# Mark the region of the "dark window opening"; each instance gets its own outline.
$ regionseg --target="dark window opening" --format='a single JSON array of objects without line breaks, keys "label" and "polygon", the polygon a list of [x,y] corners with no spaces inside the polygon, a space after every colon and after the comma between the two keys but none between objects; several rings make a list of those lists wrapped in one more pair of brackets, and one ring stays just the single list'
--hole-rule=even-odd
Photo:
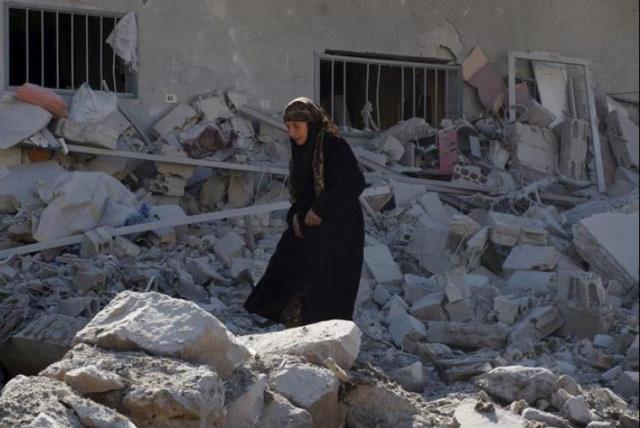
[{"label": "dark window opening", "polygon": [[134,94],[135,76],[127,68],[122,59],[114,55],[114,51],[106,40],[120,17],[112,14],[79,13],[37,8],[22,8],[13,6],[8,8],[8,85],[12,87],[19,86],[27,82],[62,91],[76,89],[87,81],[92,89],[104,89],[104,84],[112,91],[123,94]]},{"label": "dark window opening", "polygon": [[462,116],[462,85],[460,67],[456,65],[443,64],[438,62],[413,62],[390,60],[378,56],[369,58],[353,56],[343,56],[323,54],[318,57],[316,84],[316,97],[325,110],[330,114],[337,125],[360,129],[367,129],[362,112],[368,101],[372,120],[382,130],[389,128],[400,121],[419,116],[435,126],[444,118],[456,119]]}]

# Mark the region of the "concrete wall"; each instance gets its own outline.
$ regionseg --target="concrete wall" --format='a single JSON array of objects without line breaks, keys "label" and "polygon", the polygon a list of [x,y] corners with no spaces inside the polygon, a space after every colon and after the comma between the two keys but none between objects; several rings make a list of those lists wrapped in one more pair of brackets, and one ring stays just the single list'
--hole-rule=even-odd
[{"label": "concrete wall", "polygon": [[[586,58],[592,61],[594,80],[606,92],[637,91],[639,70],[638,1],[634,0],[325,0],[32,0],[14,2],[19,3],[88,9],[102,9],[124,13],[132,10],[138,13],[140,70],[138,99],[124,101],[143,125],[147,126],[172,107],[165,102],[165,93],[176,93],[181,101],[188,102],[196,94],[217,89],[238,88],[247,92],[256,106],[262,100],[268,100],[274,110],[281,109],[288,100],[296,96],[313,96],[313,50],[335,49],[449,58],[453,52],[461,62],[473,46],[480,46],[501,73],[506,74],[506,55],[509,50],[537,50],[558,52],[563,55]],[[474,91],[467,88],[465,92],[465,110],[472,114],[477,104]],[[0,82],[5,82],[4,65],[0,69]],[[4,62],[6,56],[3,43],[0,48]],[[4,34],[4,19],[0,23],[0,34]]]}]

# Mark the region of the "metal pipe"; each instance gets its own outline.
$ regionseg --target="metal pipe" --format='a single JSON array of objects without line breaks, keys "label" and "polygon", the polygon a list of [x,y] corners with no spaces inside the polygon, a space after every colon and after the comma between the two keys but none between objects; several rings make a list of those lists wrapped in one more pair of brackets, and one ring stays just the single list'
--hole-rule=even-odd
[{"label": "metal pipe", "polygon": [[85,15],[85,70],[86,74],[85,77],[85,81],[89,83],[89,45],[88,47],[89,41],[89,27],[88,23],[89,15]]},{"label": "metal pipe", "polygon": [[346,117],[346,98],[347,94],[346,81],[347,81],[346,76],[346,62],[347,61],[343,62],[343,115],[342,113],[343,119],[342,124],[345,128],[347,126]]},{"label": "metal pipe", "polygon": [[380,92],[381,68],[381,64],[378,64],[377,82],[376,91],[376,112],[377,124],[378,128],[381,128],[380,117],[380,96],[379,98]]},{"label": "metal pipe", "polygon": [[423,94],[423,105],[424,113],[423,115],[426,122],[427,118],[427,71],[427,67],[423,68],[424,81]]},{"label": "metal pipe", "polygon": [[76,88],[75,83],[75,42],[74,23],[74,19],[75,15],[71,13],[71,89],[75,89]]},{"label": "metal pipe", "polygon": [[334,120],[334,101],[335,81],[334,82],[335,75],[335,61],[331,60],[331,112],[331,117],[332,123]]},{"label": "metal pipe", "polygon": [[413,106],[412,110],[413,116],[414,118],[416,115],[416,71],[415,66],[413,69],[412,67],[413,81]]},{"label": "metal pipe", "polygon": [[41,86],[44,86],[44,10],[41,10],[41,28],[40,26],[41,34]]},{"label": "metal pipe", "polygon": [[100,55],[99,62],[100,69],[99,73],[100,81],[101,83],[103,80],[103,18],[104,17],[100,16],[100,35],[99,39],[100,43],[99,54]]},{"label": "metal pipe", "polygon": [[26,82],[29,82],[29,29],[29,10],[27,7],[26,12],[26,43]]},{"label": "metal pipe", "polygon": [[433,126],[437,127],[439,123],[438,116],[438,70],[434,70],[435,75],[434,96],[435,105],[434,110],[434,121]]},{"label": "metal pipe", "polygon": [[60,80],[59,63],[60,54],[59,33],[59,12],[56,12],[56,89],[60,89],[60,83],[59,85]]},{"label": "metal pipe", "polygon": [[401,67],[401,117],[400,121],[404,121],[404,87],[404,67]]},{"label": "metal pipe", "polygon": [[[373,60],[370,58],[362,58],[345,56],[326,54],[322,54],[319,56],[323,59],[326,59],[338,61],[345,61],[353,63],[367,63]],[[424,67],[426,63],[414,62],[396,61],[390,60],[376,59],[374,63],[378,64],[392,66],[417,67]],[[458,69],[458,66],[439,64],[427,64],[432,69],[443,69],[454,70]]]}]

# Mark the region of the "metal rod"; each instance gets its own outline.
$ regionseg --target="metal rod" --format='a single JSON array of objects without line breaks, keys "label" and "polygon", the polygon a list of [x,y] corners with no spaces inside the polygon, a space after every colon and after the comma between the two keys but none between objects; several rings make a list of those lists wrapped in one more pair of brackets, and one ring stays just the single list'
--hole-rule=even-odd
[{"label": "metal rod", "polygon": [[59,62],[60,56],[59,31],[59,12],[56,12],[56,89],[60,89],[60,69],[59,71],[60,66]]},{"label": "metal rod", "polygon": [[404,121],[404,87],[404,67],[401,67],[401,117],[400,121]]},{"label": "metal rod", "polygon": [[413,81],[413,101],[412,114],[414,118],[416,115],[416,71],[415,66],[413,69],[412,67]]},{"label": "metal rod", "polygon": [[381,128],[380,115],[380,91],[381,69],[381,64],[378,64],[377,82],[376,93],[376,112],[377,124],[378,128]]},{"label": "metal rod", "polygon": [[42,10],[41,13],[41,28],[40,26],[41,34],[41,86],[44,86],[44,10]]},{"label": "metal rod", "polygon": [[445,115],[449,116],[448,102],[449,104],[449,86],[448,81],[449,75],[449,71],[445,71],[444,75],[445,80],[444,87],[444,97],[445,107],[444,112],[445,110]]},{"label": "metal rod", "polygon": [[88,22],[89,18],[89,15],[85,15],[85,55],[86,53],[85,62],[85,73],[86,73],[85,77],[85,81],[89,83],[89,30],[89,26]]},{"label": "metal rod", "polygon": [[366,76],[365,95],[365,99],[367,103],[369,100],[369,91],[370,71],[370,66],[368,62],[366,65]]},{"label": "metal rod", "polygon": [[330,105],[331,111],[331,117],[332,123],[334,120],[334,101],[335,81],[334,82],[335,74],[335,61],[332,60],[331,63],[331,107]]},{"label": "metal rod", "polygon": [[347,126],[346,117],[346,109],[347,111],[346,104],[347,89],[346,84],[347,79],[346,76],[346,60],[343,64],[343,101],[342,106],[343,104],[343,110],[342,114],[343,118],[342,124],[345,128]]},{"label": "metal rod", "polygon": [[423,68],[424,85],[423,88],[423,103],[424,113],[423,115],[426,122],[427,119],[427,72],[427,68]]},{"label": "metal rod", "polygon": [[27,7],[26,12],[26,33],[25,31],[26,37],[26,82],[29,82],[29,77],[30,79],[29,72],[29,10]]},{"label": "metal rod", "polygon": [[433,126],[437,127],[439,123],[438,116],[438,69],[434,70],[435,74],[434,97],[435,104],[434,111],[434,121]]},{"label": "metal rod", "polygon": [[100,43],[99,54],[100,55],[99,62],[100,70],[99,74],[101,83],[103,80],[103,18],[104,17],[100,16],[100,35],[99,39]]},{"label": "metal rod", "polygon": [[75,42],[74,23],[74,19],[75,15],[71,13],[71,89],[75,89],[75,51],[74,53],[75,47]]},{"label": "metal rod", "polygon": [[[372,62],[371,58],[362,58],[345,56],[326,54],[322,54],[319,56],[323,59],[338,61],[346,61],[352,63],[365,63]],[[426,63],[420,62],[411,62],[376,59],[374,63],[378,64],[392,66],[415,67],[424,67]],[[432,64],[427,65],[432,69],[441,69],[456,70],[460,67],[454,65]]]},{"label": "metal rod", "polygon": [[[113,92],[118,93],[117,87],[116,70],[116,54],[115,47],[114,45],[113,52],[112,70],[113,84]],[[115,41],[117,38],[117,33],[118,29],[117,27],[118,19],[114,18],[114,44],[115,46]]]}]

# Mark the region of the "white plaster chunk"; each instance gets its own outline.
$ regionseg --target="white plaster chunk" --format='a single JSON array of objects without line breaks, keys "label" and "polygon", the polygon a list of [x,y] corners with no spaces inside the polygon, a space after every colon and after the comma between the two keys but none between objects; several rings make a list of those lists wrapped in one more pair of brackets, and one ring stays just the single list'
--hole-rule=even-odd
[{"label": "white plaster chunk", "polygon": [[239,341],[259,354],[283,354],[304,356],[309,361],[317,365],[322,365],[327,358],[332,358],[342,369],[349,370],[357,358],[361,342],[361,331],[353,322],[344,320],[330,320],[278,332],[243,336],[238,337]]},{"label": "white plaster chunk", "polygon": [[75,336],[74,343],[85,343],[115,350],[142,350],[154,355],[178,357],[190,362],[209,364],[214,367],[222,378],[226,378],[249,358],[251,352],[232,335],[220,321],[191,302],[172,298],[156,292],[144,293],[125,291],[119,294],[82,330]]},{"label": "white plaster chunk", "polygon": [[549,271],[553,270],[558,263],[559,259],[559,255],[555,247],[549,246],[520,245],[513,248],[504,262],[502,267],[504,271],[532,270]]},{"label": "white plaster chunk", "polygon": [[271,376],[269,383],[270,387],[287,398],[295,405],[307,410],[312,416],[314,423],[314,427],[338,427],[343,417],[338,400],[339,383],[328,370],[308,365],[300,365],[285,368]]},{"label": "white plaster chunk", "polygon": [[402,284],[403,276],[400,268],[395,261],[389,249],[386,245],[365,246],[364,254],[365,263],[369,271],[378,283],[386,285],[393,285]]},{"label": "white plaster chunk", "polygon": [[124,379],[116,374],[102,370],[95,366],[88,366],[68,371],[64,376],[64,382],[83,395],[94,393],[98,393],[121,389],[125,387]]}]

